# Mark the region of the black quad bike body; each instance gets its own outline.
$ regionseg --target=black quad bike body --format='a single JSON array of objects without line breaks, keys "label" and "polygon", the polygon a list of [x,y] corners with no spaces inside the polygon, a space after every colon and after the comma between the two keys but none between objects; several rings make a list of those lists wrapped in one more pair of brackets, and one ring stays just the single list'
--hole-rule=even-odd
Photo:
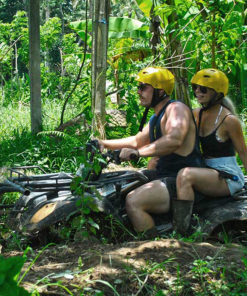
[{"label": "black quad bike body", "polygon": [[[75,215],[80,214],[79,201],[86,196],[92,196],[99,211],[105,213],[106,215],[110,214],[124,224],[128,225],[129,223],[125,208],[125,199],[127,194],[134,189],[150,181],[144,171],[126,170],[102,172],[103,168],[110,162],[114,162],[119,163],[119,151],[115,151],[102,154],[104,160],[101,164],[101,170],[96,174],[93,170],[88,171],[86,178],[78,184],[84,188],[84,196],[78,195],[71,189],[71,185],[75,177],[79,175],[85,170],[82,165],[76,175],[62,172],[61,173],[30,175],[25,174],[25,170],[29,169],[29,167],[18,167],[9,169],[9,175],[3,183],[0,183],[0,194],[8,192],[20,192],[21,196],[14,205],[10,205],[9,223],[14,226],[15,230],[25,233],[32,234],[36,234],[56,224],[64,221]],[[209,198],[194,206],[193,212],[197,218],[197,225],[205,238],[211,235],[219,226],[227,224],[231,227],[236,224],[242,231],[246,231],[247,227],[247,177],[246,180],[246,187],[232,197],[216,198]],[[153,216],[156,223],[157,229],[161,234],[167,233],[172,231],[171,215],[167,214]],[[92,163],[95,153],[95,145],[88,143],[86,147]],[[2,209],[7,205],[1,205]]]}]

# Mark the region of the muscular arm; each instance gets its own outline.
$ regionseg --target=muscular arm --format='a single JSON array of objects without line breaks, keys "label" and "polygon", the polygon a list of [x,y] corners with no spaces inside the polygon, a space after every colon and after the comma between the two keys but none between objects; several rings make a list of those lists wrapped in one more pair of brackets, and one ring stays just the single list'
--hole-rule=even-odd
[{"label": "muscular arm", "polygon": [[156,156],[160,156],[167,155],[171,153],[176,152],[181,147],[188,132],[191,115],[190,110],[182,103],[177,102],[169,105],[166,112],[161,120],[161,130],[163,136],[156,141],[143,147],[139,149],[139,153],[141,157]]},{"label": "muscular arm", "polygon": [[103,140],[99,140],[100,145],[103,145],[105,149],[106,148],[112,150],[120,149],[125,148],[138,149],[148,144],[149,142],[149,126],[146,126],[143,130],[143,131],[138,133],[137,135],[128,137],[127,138],[119,139]]},{"label": "muscular arm", "polygon": [[228,117],[227,116],[226,122],[225,122],[228,133],[229,138],[232,140],[234,147],[240,158],[245,168],[246,171],[247,169],[247,146],[246,146],[244,137],[242,129],[240,122],[238,118],[232,115]]}]

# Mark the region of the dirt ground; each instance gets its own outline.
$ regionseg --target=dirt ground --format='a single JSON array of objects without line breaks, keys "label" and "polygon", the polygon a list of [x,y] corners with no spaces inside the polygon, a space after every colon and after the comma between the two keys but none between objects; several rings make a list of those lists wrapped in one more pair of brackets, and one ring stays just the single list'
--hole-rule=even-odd
[{"label": "dirt ground", "polygon": [[[23,271],[28,271],[21,284],[29,291],[37,290],[41,295],[130,295],[216,295],[208,291],[217,285],[221,287],[237,280],[234,276],[243,270],[243,258],[246,258],[246,249],[242,246],[237,244],[225,245],[206,242],[185,242],[174,239],[161,239],[153,241],[142,241],[128,242],[117,245],[103,243],[98,241],[88,239],[78,242],[73,242],[66,244],[59,244],[47,246],[45,250],[38,249],[28,253],[28,260],[25,264]],[[3,253],[4,256],[10,256],[23,255],[17,251]],[[217,295],[231,295],[222,293]],[[225,273],[229,273],[228,278]]]}]

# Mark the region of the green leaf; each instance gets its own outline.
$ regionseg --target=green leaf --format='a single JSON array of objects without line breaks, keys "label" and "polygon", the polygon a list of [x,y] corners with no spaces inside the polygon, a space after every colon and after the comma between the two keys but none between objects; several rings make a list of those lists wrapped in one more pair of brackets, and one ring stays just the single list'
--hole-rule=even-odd
[{"label": "green leaf", "polygon": [[[109,20],[109,37],[114,38],[123,38],[132,37],[130,32],[132,32],[133,37],[141,37],[145,36],[146,32],[147,30],[148,32],[148,26],[144,23],[135,19],[124,17],[110,17]],[[85,20],[81,20],[83,21],[70,22],[70,27],[76,31],[83,40],[85,39],[85,34],[86,24]],[[93,21],[89,20],[88,25],[88,31],[92,32],[92,22]],[[122,33],[122,35],[120,34],[118,33]],[[138,31],[139,33],[136,32]]]},{"label": "green leaf", "polygon": [[0,296],[19,296],[19,293],[17,283],[12,280],[8,280],[10,281],[5,281],[3,285],[0,286]]},{"label": "green leaf", "polygon": [[94,227],[90,227],[89,230],[90,228],[90,232],[94,234],[95,235],[96,235],[96,231]]},{"label": "green leaf", "polygon": [[183,18],[184,19],[186,19],[199,13],[199,9],[197,7],[193,6],[191,6],[186,14]]},{"label": "green leaf", "polygon": [[82,211],[84,214],[90,214],[91,211],[90,208],[83,208]]},{"label": "green leaf", "polygon": [[0,287],[2,285],[5,279],[5,275],[1,273],[0,276]]},{"label": "green leaf", "polygon": [[137,31],[125,32],[118,32],[120,33],[114,32],[109,32],[109,38],[139,38],[148,39],[150,34],[148,31],[144,32],[145,31],[135,30]]},{"label": "green leaf", "polygon": [[82,231],[81,234],[83,237],[88,237],[89,235],[90,234],[86,231]]},{"label": "green leaf", "polygon": [[137,3],[139,7],[145,15],[145,16],[149,17],[150,15],[150,11],[152,7],[152,0],[136,0]]},{"label": "green leaf", "polygon": [[[78,30],[77,33],[84,42],[85,39],[85,30]],[[92,44],[92,38],[88,33],[87,38],[87,45],[90,47]]]},{"label": "green leaf", "polygon": [[18,292],[19,292],[18,296],[31,296],[31,294],[22,287],[18,287]]},{"label": "green leaf", "polygon": [[244,258],[243,256],[242,260],[246,268],[247,268],[247,258]]},{"label": "green leaf", "polygon": [[[71,22],[69,25],[70,27],[76,31],[85,31],[86,27],[86,21],[84,20],[80,21]],[[88,31],[90,31],[91,33],[92,29],[92,20],[88,20]]]},{"label": "green leaf", "polygon": [[109,24],[109,32],[125,32],[134,31],[139,29],[146,30],[147,27],[146,24],[138,20],[125,17],[110,17]]},{"label": "green leaf", "polygon": [[26,260],[22,257],[18,256],[13,257],[5,258],[2,256],[0,256],[0,273],[6,273],[7,277],[12,279],[15,276],[19,273],[25,261]]},{"label": "green leaf", "polygon": [[90,225],[99,230],[99,225],[91,218],[90,217],[88,221]]},{"label": "green leaf", "polygon": [[[0,296],[26,296],[31,295],[30,293],[23,288],[18,286],[16,281],[9,277],[9,273],[7,270],[8,274],[8,276],[4,276],[4,282],[1,282],[0,287]],[[1,275],[1,276],[3,280],[3,275]],[[21,258],[23,257],[18,257],[18,259]],[[15,257],[10,257],[13,258],[17,258]],[[8,257],[7,259],[9,259]]]}]

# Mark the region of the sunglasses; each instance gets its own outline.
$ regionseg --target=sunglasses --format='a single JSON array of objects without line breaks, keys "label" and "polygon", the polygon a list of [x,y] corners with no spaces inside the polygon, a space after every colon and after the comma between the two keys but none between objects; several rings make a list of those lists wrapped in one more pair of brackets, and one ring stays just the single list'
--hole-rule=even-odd
[{"label": "sunglasses", "polygon": [[208,88],[207,87],[195,84],[192,84],[192,88],[194,92],[198,89],[196,88],[199,88],[200,92],[204,94],[206,94],[208,90]]},{"label": "sunglasses", "polygon": [[143,83],[142,83],[137,86],[138,90],[143,91],[149,86],[149,84]]}]

